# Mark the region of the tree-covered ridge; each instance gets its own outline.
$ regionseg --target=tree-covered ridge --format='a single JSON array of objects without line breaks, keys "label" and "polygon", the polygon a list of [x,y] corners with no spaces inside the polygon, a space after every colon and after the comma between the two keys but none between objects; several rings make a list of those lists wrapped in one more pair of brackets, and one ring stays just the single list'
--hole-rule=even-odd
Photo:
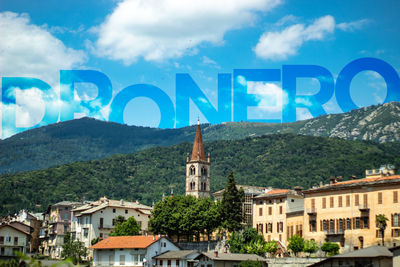
[{"label": "tree-covered ridge", "polygon": [[[41,170],[9,174],[0,176],[0,216],[24,208],[41,211],[48,205],[63,200],[94,200],[104,196],[115,199],[138,200],[148,205],[161,199],[162,193],[169,194],[171,186],[176,194],[183,194],[185,185],[185,155],[192,150],[192,143],[183,143],[170,147],[157,147],[126,155],[115,155],[106,159],[72,163]],[[240,140],[218,141],[205,143],[205,151],[211,153],[211,192],[224,188],[226,178],[230,172],[234,172],[236,183],[241,184],[289,188],[298,185],[308,188],[322,181],[327,183],[331,175],[347,177],[354,175],[364,178],[364,171],[388,163],[400,166],[400,143],[379,144],[371,142],[351,141],[335,138],[328,138],[282,134],[278,134]],[[34,206],[40,204],[40,209]]]},{"label": "tree-covered ridge", "polygon": [[[79,161],[99,159],[116,154],[126,154],[157,146],[169,146],[178,144],[182,142],[192,142],[195,134],[195,126],[173,129],[161,129],[145,127],[130,126],[87,118],[62,122],[30,130],[0,141],[0,173],[10,173],[20,171],[43,169],[52,166]],[[280,133],[289,133],[316,136],[337,137],[353,140],[370,140],[380,142],[400,141],[400,102],[391,102],[383,105],[367,107],[351,111],[347,113],[323,116],[313,119],[284,124],[276,123],[232,122],[214,125],[206,124],[202,125],[203,137],[204,141],[241,139],[249,137]]]}]

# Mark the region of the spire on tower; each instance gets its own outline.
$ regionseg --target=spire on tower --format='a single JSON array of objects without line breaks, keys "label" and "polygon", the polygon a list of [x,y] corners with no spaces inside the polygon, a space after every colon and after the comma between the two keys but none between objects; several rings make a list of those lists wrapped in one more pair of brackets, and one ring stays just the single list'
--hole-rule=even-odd
[{"label": "spire on tower", "polygon": [[193,147],[191,161],[204,161],[206,160],[205,155],[204,148],[201,131],[199,120],[198,121]]}]

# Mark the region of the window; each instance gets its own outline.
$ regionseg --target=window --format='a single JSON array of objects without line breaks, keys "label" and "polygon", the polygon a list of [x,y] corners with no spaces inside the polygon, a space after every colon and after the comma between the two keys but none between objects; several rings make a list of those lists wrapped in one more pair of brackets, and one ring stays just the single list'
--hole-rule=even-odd
[{"label": "window", "polygon": [[330,222],[330,226],[329,224],[330,230],[330,232],[334,232],[335,231],[334,228],[335,230],[334,220],[331,219]]},{"label": "window", "polygon": [[343,219],[339,219],[339,221],[338,232],[342,233],[343,231]]},{"label": "window", "polygon": [[202,167],[201,172],[202,177],[203,176],[207,176],[207,169],[204,167]]},{"label": "window", "polygon": [[322,198],[322,208],[325,209],[326,207],[326,198]]},{"label": "window", "polygon": [[175,266],[179,266],[179,260],[176,260]]},{"label": "window", "polygon": [[338,207],[342,207],[342,196],[339,196],[338,199]]},{"label": "window", "polygon": [[366,229],[370,228],[369,227],[369,217],[362,217],[363,224],[363,228]]},{"label": "window", "polygon": [[259,216],[262,216],[262,208],[259,208]]},{"label": "window", "polygon": [[64,234],[68,232],[68,225],[65,224],[64,227]]},{"label": "window", "polygon": [[279,208],[279,213],[282,214],[283,212],[283,207],[281,205]]},{"label": "window", "polygon": [[350,195],[347,195],[346,198],[346,207],[350,207]]},{"label": "window", "polygon": [[114,256],[113,255],[109,255],[109,265],[112,266],[114,265]]},{"label": "window", "polygon": [[113,220],[112,218],[112,226],[114,226],[116,221],[115,217]]},{"label": "window", "polygon": [[311,199],[311,209],[314,210],[315,210],[315,199]]},{"label": "window", "polygon": [[18,243],[18,237],[14,237],[14,245],[17,245]]},{"label": "window", "polygon": [[399,227],[400,226],[399,223],[399,214],[395,214],[391,215],[394,217],[392,217],[393,225],[391,226],[395,227]]},{"label": "window", "polygon": [[0,244],[4,244],[4,236],[0,236]]},{"label": "window", "polygon": [[327,221],[325,220],[323,220],[323,230],[326,231],[327,229]]},{"label": "window", "polygon": [[87,238],[88,236],[88,228],[84,228],[83,231],[84,229],[84,237]]},{"label": "window", "polygon": [[334,197],[330,197],[330,208],[333,208],[334,206]]},{"label": "window", "polygon": [[310,224],[310,230],[311,232],[315,232],[316,230],[316,221],[314,220],[309,222]]},{"label": "window", "polygon": [[268,210],[268,215],[272,215],[272,207],[269,207]]},{"label": "window", "polygon": [[159,263],[160,266],[163,266],[163,260],[160,260]]},{"label": "window", "polygon": [[359,206],[359,196],[357,193],[355,196],[355,201],[354,205],[357,206]]},{"label": "window", "polygon": [[195,175],[195,167],[192,165],[190,168],[190,175]]},{"label": "window", "polygon": [[361,218],[357,217],[355,219],[355,229],[360,229],[360,219]]},{"label": "window", "polygon": [[128,210],[125,210],[125,214],[128,214]]},{"label": "window", "polygon": [[171,260],[168,260],[167,265],[170,266],[171,266]]},{"label": "window", "polygon": [[382,192],[379,192],[378,195],[378,204],[382,204]]},{"label": "window", "polygon": [[114,207],[113,212],[114,213],[116,213],[116,209]]},{"label": "window", "polygon": [[120,264],[121,265],[125,265],[125,255],[120,255],[120,260],[119,258]]},{"label": "window", "polygon": [[68,213],[64,213],[64,220],[69,220],[69,214]]},{"label": "window", "polygon": [[398,203],[398,192],[397,191],[393,191],[393,203]]}]

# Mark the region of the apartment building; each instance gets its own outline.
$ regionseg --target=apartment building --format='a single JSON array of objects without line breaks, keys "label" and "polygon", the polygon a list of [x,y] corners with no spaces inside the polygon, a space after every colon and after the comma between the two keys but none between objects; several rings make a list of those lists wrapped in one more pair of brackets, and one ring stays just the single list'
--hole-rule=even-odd
[{"label": "apartment building", "polygon": [[64,235],[71,230],[71,213],[72,209],[83,204],[79,202],[62,201],[52,205],[49,205],[47,209],[43,214],[43,220],[39,236],[39,243],[40,241],[39,251],[44,255],[49,256],[53,258],[61,258],[62,245],[64,244]]},{"label": "apartment building", "polygon": [[14,222],[9,224],[5,223],[0,225],[0,257],[5,257],[15,256],[15,252],[29,253],[30,247],[30,240],[31,238],[30,227],[17,222]]},{"label": "apartment building", "polygon": [[117,216],[123,216],[126,220],[130,217],[134,217],[141,227],[142,233],[147,233],[148,229],[148,225],[151,214],[152,207],[144,205],[138,202],[130,202],[122,200],[112,200],[102,197],[98,201],[87,203],[72,210],[73,213],[72,218],[71,232],[74,238],[84,243],[86,247],[90,247],[92,239],[101,238],[107,238],[114,228]]},{"label": "apartment building", "polygon": [[345,252],[355,250],[374,245],[381,244],[381,233],[377,225],[376,217],[381,214],[388,218],[387,226],[384,232],[385,246],[392,247],[400,244],[400,226],[399,222],[400,206],[399,200],[400,188],[400,175],[394,175],[394,168],[391,166],[382,166],[380,169],[366,170],[366,178],[358,179],[353,178],[347,181],[340,181],[340,179],[332,178],[330,184],[319,186],[303,191],[305,208],[304,219],[304,235],[306,239],[312,239],[321,244],[327,241],[338,243],[341,248],[341,252]]},{"label": "apartment building", "polygon": [[263,234],[265,240],[269,241],[274,240],[279,242],[283,248],[286,248],[289,238],[295,234],[303,236],[303,224],[304,200],[301,192],[301,188],[296,188],[296,190],[284,189],[274,189],[253,198],[253,227],[256,228],[259,233]]}]

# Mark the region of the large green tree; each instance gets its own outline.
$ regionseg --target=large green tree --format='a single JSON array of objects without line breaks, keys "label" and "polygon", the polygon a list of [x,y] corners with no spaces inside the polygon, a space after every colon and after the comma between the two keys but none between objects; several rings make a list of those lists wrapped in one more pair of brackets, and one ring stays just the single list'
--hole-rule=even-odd
[{"label": "large green tree", "polygon": [[110,233],[110,236],[128,236],[139,235],[141,229],[139,224],[134,217],[129,217],[128,220],[116,223],[114,230]]},{"label": "large green tree", "polygon": [[65,234],[64,239],[64,243],[62,247],[63,249],[61,253],[61,257],[65,259],[69,258],[70,259],[72,260],[74,264],[81,263],[83,258],[87,257],[88,253],[87,249],[84,245],[83,242],[73,240],[70,233],[69,232]]},{"label": "large green tree", "polygon": [[238,231],[238,230],[242,229],[242,204],[244,200],[244,193],[243,189],[237,190],[236,184],[232,171],[227,178],[227,182],[223,194],[223,198],[221,202],[221,214],[222,226],[230,232]]},{"label": "large green tree", "polygon": [[288,249],[289,249],[293,252],[296,257],[298,253],[303,251],[304,249],[304,245],[305,241],[304,240],[301,236],[297,235],[293,235],[293,236],[289,238],[289,240]]}]

